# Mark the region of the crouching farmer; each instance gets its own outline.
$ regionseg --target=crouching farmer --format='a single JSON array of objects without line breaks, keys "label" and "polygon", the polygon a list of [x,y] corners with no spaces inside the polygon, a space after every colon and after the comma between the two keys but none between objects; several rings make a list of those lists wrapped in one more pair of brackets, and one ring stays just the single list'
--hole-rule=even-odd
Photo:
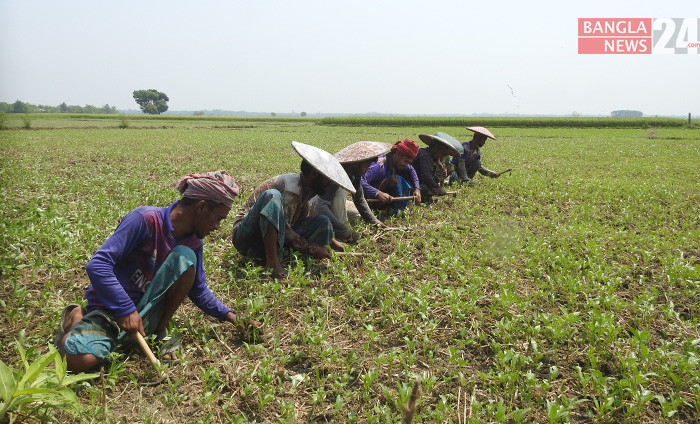
[{"label": "crouching farmer", "polygon": [[327,216],[309,216],[309,200],[316,195],[324,195],[326,189],[336,184],[348,191],[356,193],[352,183],[337,159],[327,152],[316,147],[293,141],[292,146],[302,159],[299,173],[284,174],[269,179],[256,188],[248,198],[243,208],[234,220],[232,239],[235,249],[243,255],[252,256],[264,262],[272,277],[278,279],[285,279],[288,273],[282,264],[281,259],[286,252],[284,248],[291,248],[319,260],[331,258],[331,252],[327,246],[337,250],[342,250],[342,246],[334,237],[333,227]]},{"label": "crouching farmer", "polygon": [[378,156],[384,154],[392,148],[391,144],[371,141],[359,141],[348,146],[337,152],[334,156],[339,162],[347,174],[355,190],[351,201],[347,200],[347,191],[338,185],[334,185],[328,189],[324,195],[317,195],[310,200],[311,214],[312,216],[320,215],[327,216],[332,223],[336,239],[342,242],[356,243],[357,237],[346,223],[361,218],[371,224],[386,228],[388,227],[376,217],[370,208],[364,196],[364,191],[361,185],[361,178],[368,170],[371,164],[377,160]]},{"label": "crouching farmer", "polygon": [[[68,306],[63,310],[56,343],[60,351],[66,355],[69,371],[80,372],[97,365],[121,344],[130,342],[137,332],[143,335],[156,334],[158,339],[166,338],[169,321],[187,296],[205,313],[235,325],[240,323],[232,311],[216,298],[206,284],[202,258],[203,246],[202,239],[212,231],[218,229],[221,221],[228,215],[238,190],[234,180],[224,171],[187,175],[180,180],[178,188],[183,197],[166,208],[144,206],[134,209],[123,218],[115,231],[95,253],[86,268],[91,284],[86,291],[87,309],[74,304]],[[259,323],[249,320],[249,324],[259,327]],[[162,357],[166,360],[177,359]],[[169,355],[173,352],[162,352]]]}]

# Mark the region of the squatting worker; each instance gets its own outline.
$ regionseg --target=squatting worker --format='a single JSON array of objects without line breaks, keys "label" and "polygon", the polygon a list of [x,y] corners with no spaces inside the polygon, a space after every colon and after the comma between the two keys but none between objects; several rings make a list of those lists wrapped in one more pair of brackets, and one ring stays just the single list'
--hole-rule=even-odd
[{"label": "squatting worker", "polygon": [[376,217],[370,208],[365,198],[361,185],[361,178],[368,170],[371,164],[377,160],[378,156],[384,154],[390,150],[392,144],[370,141],[359,141],[344,148],[334,155],[343,167],[356,191],[352,196],[352,201],[347,201],[347,191],[338,185],[331,186],[323,196],[316,196],[311,199],[311,215],[323,215],[329,218],[333,226],[336,239],[345,242],[355,242],[356,238],[351,229],[346,223],[355,219],[360,215],[365,222],[386,228],[385,224]]},{"label": "squatting worker", "polygon": [[459,156],[463,151],[463,147],[458,143],[455,145],[449,140],[440,136],[444,133],[437,133],[434,135],[424,134],[420,134],[419,137],[428,147],[424,148],[420,148],[413,164],[419,179],[421,191],[424,201],[428,201],[433,196],[444,196],[446,192],[443,187],[445,180],[448,176],[446,167],[443,162],[450,156]]},{"label": "squatting worker", "polygon": [[447,176],[444,180],[442,185],[444,188],[444,184],[448,184],[450,182],[449,177],[451,173],[455,170],[455,166],[452,162],[452,160],[460,156],[464,153],[464,148],[461,142],[460,142],[455,138],[448,134],[443,132],[436,132],[434,135],[445,140],[449,141],[458,152],[458,156],[447,156],[443,158],[442,163],[444,165]]},{"label": "squatting worker", "polygon": [[[181,199],[164,208],[141,206],[127,213],[114,232],[94,254],[86,267],[91,284],[86,291],[87,307],[83,308],[76,304],[69,305],[63,310],[56,343],[60,350],[66,354],[68,369],[75,372],[83,371],[97,365],[111,352],[138,332],[142,335],[156,334],[159,339],[167,337],[168,323],[186,296],[207,314],[236,325],[243,325],[230,310],[208,289],[203,264],[203,238],[220,227],[220,223],[228,214],[239,189],[232,178],[224,170],[202,174],[193,174],[183,177],[178,184]],[[260,327],[256,321],[247,321],[252,325]]]},{"label": "squatting worker", "polygon": [[378,199],[380,208],[385,208],[391,204],[395,213],[402,211],[407,205],[408,201],[394,201],[393,197],[415,196],[414,204],[421,204],[421,193],[419,180],[415,170],[411,165],[419,150],[419,146],[412,140],[407,139],[397,142],[393,145],[390,152],[385,155],[379,157],[377,161],[371,164],[369,170],[362,176],[361,183],[365,197],[369,199]]},{"label": "squatting worker", "polygon": [[454,163],[455,169],[451,174],[449,180],[451,182],[456,181],[466,184],[470,183],[477,171],[482,175],[493,178],[497,178],[504,173],[512,169],[500,172],[495,172],[487,169],[482,165],[481,158],[480,148],[484,146],[487,138],[495,140],[495,136],[487,129],[483,127],[468,127],[466,128],[474,133],[473,138],[468,142],[462,143],[465,152],[459,157],[452,160],[453,165]]},{"label": "squatting worker", "polygon": [[333,227],[327,216],[309,217],[309,200],[316,195],[323,195],[328,187],[337,184],[354,194],[355,189],[341,165],[331,154],[315,147],[293,141],[292,146],[302,158],[300,173],[293,173],[276,176],[264,182],[254,190],[235,219],[232,240],[235,248],[243,255],[252,255],[264,261],[265,267],[270,268],[273,278],[284,278],[287,274],[280,261],[285,245],[317,259],[331,258],[329,246],[337,250],[342,250],[342,245],[334,239]]}]

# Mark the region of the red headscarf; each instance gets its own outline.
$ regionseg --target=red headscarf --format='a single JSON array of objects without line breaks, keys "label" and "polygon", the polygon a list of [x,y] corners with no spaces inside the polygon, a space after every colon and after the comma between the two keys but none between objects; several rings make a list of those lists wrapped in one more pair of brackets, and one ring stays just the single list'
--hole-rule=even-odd
[{"label": "red headscarf", "polygon": [[409,157],[414,160],[418,153],[419,147],[415,142],[407,138],[405,140],[397,142],[393,145],[392,150],[394,150],[398,153]]},{"label": "red headscarf", "polygon": [[178,191],[185,197],[200,200],[211,200],[217,203],[220,203],[230,208],[232,206],[234,199],[238,194],[239,190],[233,178],[224,171],[216,171],[203,174],[190,174],[181,178],[178,184]]}]

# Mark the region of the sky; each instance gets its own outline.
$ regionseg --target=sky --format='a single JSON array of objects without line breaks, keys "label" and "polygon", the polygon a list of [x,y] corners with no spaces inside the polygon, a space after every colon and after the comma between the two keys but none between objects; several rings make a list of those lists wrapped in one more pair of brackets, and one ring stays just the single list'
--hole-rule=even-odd
[{"label": "sky", "polygon": [[452,114],[607,115],[618,109],[640,110],[646,115],[681,116],[700,115],[700,54],[602,55],[578,54],[578,18],[700,18],[700,2],[670,0],[662,1],[592,0],[584,2],[547,1],[395,0],[294,0],[105,1],[85,0],[0,0],[0,101],[11,103],[18,100],[33,104],[115,106],[119,109],[139,109],[133,98],[133,90],[153,88],[168,94],[170,110],[216,110],[288,113],[339,113]]}]

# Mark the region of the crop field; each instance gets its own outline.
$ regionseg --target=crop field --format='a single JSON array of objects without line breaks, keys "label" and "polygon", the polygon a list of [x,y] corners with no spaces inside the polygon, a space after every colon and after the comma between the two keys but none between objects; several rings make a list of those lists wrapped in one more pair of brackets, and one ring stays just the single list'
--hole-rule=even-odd
[{"label": "crop field", "polygon": [[[182,362],[165,368],[166,382],[149,386],[156,374],[137,346],[119,351],[95,378],[70,385],[77,398],[64,408],[48,408],[49,391],[26,391],[38,401],[14,409],[4,418],[15,422],[154,423],[319,423],[401,423],[414,384],[421,388],[413,423],[697,423],[700,411],[700,129],[645,121],[634,128],[590,128],[494,126],[495,141],[488,141],[482,151],[484,166],[492,170],[515,169],[496,180],[476,176],[474,186],[452,186],[458,195],[408,209],[406,215],[386,222],[402,231],[384,231],[358,222],[359,243],[346,249],[362,255],[339,255],[322,262],[296,254],[288,259],[289,278],[280,282],[261,276],[262,266],[237,254],[231,243],[232,218],[252,190],[270,176],[298,171],[300,160],[289,144],[293,139],[334,152],[359,139],[390,142],[424,133],[447,132],[463,142],[471,138],[466,128],[428,120],[398,123],[325,122],[312,119],[189,119],[173,117],[28,115],[7,117],[0,135],[0,297],[0,395],[7,396],[10,378],[48,388],[53,379],[36,377],[61,366],[42,359],[51,345],[61,309],[70,302],[84,303],[87,261],[128,211],[140,205],[165,206],[179,197],[174,187],[181,175],[225,169],[236,179],[243,192],[223,226],[205,240],[204,256],[209,286],[236,314],[264,321],[264,334],[259,341],[205,315],[188,300],[176,313],[172,327],[183,333]],[[470,125],[490,125],[474,117]]]}]

